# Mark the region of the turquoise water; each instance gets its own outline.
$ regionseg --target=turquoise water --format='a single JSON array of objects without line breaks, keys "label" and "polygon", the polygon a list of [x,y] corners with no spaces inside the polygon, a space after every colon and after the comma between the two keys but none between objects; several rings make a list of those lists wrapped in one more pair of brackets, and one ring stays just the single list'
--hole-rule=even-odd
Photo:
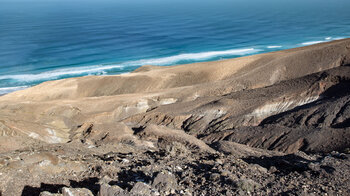
[{"label": "turquoise water", "polygon": [[45,81],[86,75],[119,74],[131,71],[144,64],[161,65],[171,65],[225,59],[297,47],[344,38],[350,37],[350,0],[344,0],[244,0],[189,1],[173,0],[117,0],[84,1],[80,0],[0,0],[0,94],[6,93],[28,87]]}]

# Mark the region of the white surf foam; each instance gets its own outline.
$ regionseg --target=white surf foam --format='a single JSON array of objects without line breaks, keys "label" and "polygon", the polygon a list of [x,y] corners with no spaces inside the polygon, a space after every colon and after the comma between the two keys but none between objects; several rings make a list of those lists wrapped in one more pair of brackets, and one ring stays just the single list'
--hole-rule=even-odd
[{"label": "white surf foam", "polygon": [[41,73],[37,74],[32,74],[10,75],[0,76],[0,80],[9,79],[25,82],[30,82],[57,79],[67,75],[71,76],[97,74],[106,74],[106,71],[118,68],[128,67],[132,66],[153,65],[168,65],[175,64],[181,61],[190,60],[194,61],[210,59],[210,58],[227,56],[240,55],[238,56],[256,53],[260,51],[260,50],[252,48],[247,48],[245,49],[236,49],[221,51],[216,51],[196,53],[191,53],[183,54],[167,57],[149,59],[145,59],[134,61],[130,61],[122,63],[118,65],[100,65],[90,66],[71,68],[59,69]]},{"label": "white surf foam", "polygon": [[320,41],[322,40],[318,41],[313,41],[301,43],[301,45],[310,45],[326,42],[324,41]]},{"label": "white surf foam", "polygon": [[71,76],[77,75],[88,74],[86,75],[93,74],[105,74],[105,70],[120,68],[124,66],[116,65],[112,65],[104,66],[98,65],[96,66],[89,66],[73,68],[58,69],[56,70],[44,72],[37,74],[30,74],[10,75],[0,76],[0,80],[9,79],[10,79],[27,82],[39,81],[42,80],[57,79],[65,75],[73,75]]},{"label": "white surf foam", "polygon": [[267,48],[272,49],[277,48],[281,48],[283,46],[279,46],[275,45],[277,46],[271,45],[273,46],[267,46]]},{"label": "white surf foam", "polygon": [[301,43],[301,45],[311,45],[320,43],[327,42],[334,40],[337,40],[344,39],[344,37],[327,37],[323,40],[316,41],[312,41]]},{"label": "white surf foam", "polygon": [[333,38],[333,40],[335,40],[346,39],[343,37],[337,37]]},{"label": "white surf foam", "polygon": [[131,64],[145,65],[149,64],[154,65],[165,65],[174,64],[181,61],[190,60],[204,60],[216,57],[230,56],[237,55],[243,55],[252,54],[260,51],[260,50],[252,48],[249,48],[245,49],[236,49],[221,51],[202,52],[200,53],[191,53],[181,54],[173,56],[167,57],[158,58],[150,59],[146,59],[135,61],[128,62]]},{"label": "white surf foam", "polygon": [[28,86],[18,86],[16,87],[8,87],[0,88],[0,95],[6,94],[9,93],[16,91],[26,89],[24,88],[28,88]]}]

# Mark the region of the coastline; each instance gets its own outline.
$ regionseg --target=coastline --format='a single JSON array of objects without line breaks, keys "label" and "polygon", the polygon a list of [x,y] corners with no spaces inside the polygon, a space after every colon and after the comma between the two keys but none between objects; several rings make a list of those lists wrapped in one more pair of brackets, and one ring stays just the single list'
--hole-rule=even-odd
[{"label": "coastline", "polygon": [[[182,64],[168,65],[163,67],[187,65],[201,63],[205,64],[209,63],[213,63],[221,61],[228,61],[239,58],[243,58],[249,56],[261,55],[278,52],[285,51],[299,50],[301,48],[308,47],[312,47],[313,45],[322,44],[344,40],[350,39],[350,38],[334,38],[330,39],[325,37],[325,40],[319,41],[312,41],[299,44],[298,47],[283,49],[283,46],[276,46],[266,47],[274,49],[277,48],[279,49],[276,51],[268,51],[256,54],[261,49],[253,49],[255,48],[241,50],[237,49],[219,52],[203,52],[204,56],[213,55],[212,53],[215,53],[215,55],[224,55],[226,53],[230,53],[230,51],[237,52],[251,52],[244,56],[226,59],[221,60],[209,61],[203,61],[186,64]],[[155,65],[151,63],[159,63],[163,61],[169,61],[165,59],[174,58],[172,57],[163,57],[165,58],[157,59],[141,60],[129,62],[132,64],[139,64],[139,66],[134,65],[130,67],[134,67],[136,68],[130,71],[133,72],[143,66],[146,65],[163,66],[161,65]],[[16,86],[14,87],[6,87],[0,88],[0,93],[2,89],[4,91],[10,91],[0,95],[5,95],[16,91],[32,87],[33,86]],[[86,67],[91,71],[96,70],[103,70],[112,68],[116,68],[126,66],[122,64],[120,65],[108,65],[95,67],[91,66]],[[84,67],[78,67],[71,70],[67,72],[62,70],[62,74],[74,73],[81,69],[84,70]],[[73,76],[74,77],[68,77],[56,79],[49,79],[46,81],[41,82],[38,84],[45,82],[65,79],[72,78],[78,78]],[[41,78],[36,75],[31,76],[29,74],[25,76],[27,81],[33,80],[30,77],[37,78]],[[101,75],[103,76],[124,75],[130,73],[129,71],[124,73],[116,74],[111,74]],[[21,78],[21,76],[14,75],[13,78]],[[196,54],[186,54],[183,56],[190,56]],[[88,75],[78,76],[79,77],[84,77]],[[46,73],[42,73],[43,77]],[[179,57],[184,55],[178,55]],[[74,69],[78,69],[75,72]],[[57,74],[61,72],[59,70]],[[8,76],[6,77],[10,78],[12,77]],[[50,73],[51,75],[55,73]],[[36,83],[34,86],[38,85]],[[199,56],[203,56],[202,54]],[[188,58],[190,57],[185,57]],[[125,63],[128,64],[130,63]]]},{"label": "coastline", "polygon": [[237,195],[241,196],[270,195],[350,195],[350,0],[340,0],[329,2],[320,0],[268,1],[174,1],[103,0],[99,1],[37,0],[0,0],[0,196],[162,196]]},{"label": "coastline", "polygon": [[326,192],[330,195],[349,192],[350,158],[350,136],[348,120],[350,97],[349,85],[350,79],[350,38],[298,48],[226,60],[171,66],[144,66],[128,74],[120,75],[78,77],[45,82],[33,87],[5,95],[0,97],[0,193],[6,195],[21,195],[61,193],[67,190],[106,195],[106,191],[116,191],[132,195],[140,189],[144,192],[162,194],[187,192],[191,195],[199,195],[204,192],[210,195],[218,193],[236,195],[243,193],[258,195],[293,193],[297,194],[322,193]]}]

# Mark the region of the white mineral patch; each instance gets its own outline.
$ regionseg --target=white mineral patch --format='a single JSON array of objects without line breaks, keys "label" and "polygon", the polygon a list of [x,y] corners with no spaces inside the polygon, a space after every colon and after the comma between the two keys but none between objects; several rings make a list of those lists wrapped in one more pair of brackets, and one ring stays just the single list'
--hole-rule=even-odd
[{"label": "white mineral patch", "polygon": [[55,131],[51,129],[47,128],[46,131],[51,135],[55,135]]},{"label": "white mineral patch", "polygon": [[226,112],[222,110],[218,110],[216,113],[216,116],[217,118],[222,116],[226,114]]},{"label": "white mineral patch", "polygon": [[135,105],[137,106],[129,106],[125,107],[125,112],[127,113],[129,112],[136,113],[148,111],[146,110],[149,109],[148,101],[146,100],[141,100]]},{"label": "white mineral patch", "polygon": [[211,117],[218,118],[226,114],[226,111],[225,111],[221,109],[218,109],[214,110],[208,110],[205,114],[205,116]]},{"label": "white mineral patch", "polygon": [[160,100],[160,105],[165,105],[174,103],[178,100],[177,99],[171,98],[168,98]]},{"label": "white mineral patch", "polygon": [[52,143],[60,143],[64,140],[56,135],[56,131],[52,129],[48,128],[46,130],[49,134],[49,136],[44,138],[47,139],[47,142]]},{"label": "white mineral patch", "polygon": [[149,108],[148,101],[146,100],[142,100],[138,102],[136,106],[137,108],[142,110],[143,109],[148,109]]},{"label": "white mineral patch", "polygon": [[318,99],[320,97],[316,96],[312,96],[314,97],[309,97],[304,99],[298,100],[294,100],[284,101],[273,103],[267,104],[255,110],[250,114],[247,116],[251,116],[259,118],[259,119],[264,118],[271,115],[280,113],[294,108],[300,106],[310,103]]},{"label": "white mineral patch", "polygon": [[31,132],[28,136],[35,139],[39,139],[40,137],[37,133]]}]

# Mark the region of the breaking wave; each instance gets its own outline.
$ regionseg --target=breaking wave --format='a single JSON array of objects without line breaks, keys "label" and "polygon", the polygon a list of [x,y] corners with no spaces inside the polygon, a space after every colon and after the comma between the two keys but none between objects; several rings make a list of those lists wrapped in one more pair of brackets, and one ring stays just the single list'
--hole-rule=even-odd
[{"label": "breaking wave", "polygon": [[79,67],[59,69],[54,70],[35,74],[6,75],[0,76],[0,80],[13,80],[25,82],[43,81],[48,80],[59,79],[68,76],[95,75],[100,75],[107,74],[107,70],[116,70],[114,69],[122,70],[126,67],[140,66],[145,65],[170,65],[175,64],[182,61],[196,61],[205,60],[217,57],[232,56],[241,56],[256,53],[260,51],[260,50],[252,48],[247,48],[245,49],[236,49],[221,51],[216,51],[196,53],[189,53],[166,57],[147,59],[132,61],[121,63],[117,65],[99,65]]},{"label": "breaking wave", "polygon": [[0,95],[6,94],[12,92],[25,89],[26,88],[28,88],[28,86],[19,86],[15,87],[8,87],[0,88]]}]

